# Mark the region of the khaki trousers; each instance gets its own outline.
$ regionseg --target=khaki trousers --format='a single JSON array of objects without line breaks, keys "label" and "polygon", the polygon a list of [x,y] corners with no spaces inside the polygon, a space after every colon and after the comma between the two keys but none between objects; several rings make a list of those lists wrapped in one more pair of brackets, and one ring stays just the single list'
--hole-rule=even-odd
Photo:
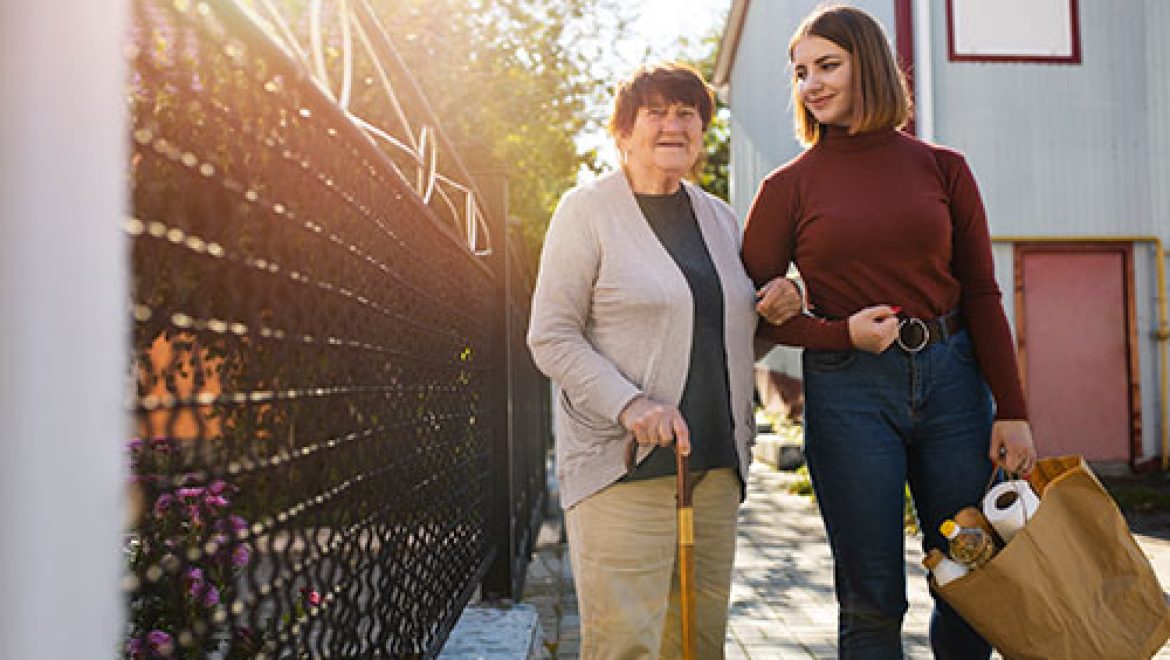
[{"label": "khaki trousers", "polygon": [[[675,476],[615,484],[579,502],[565,513],[571,563],[578,599],[581,633],[581,657],[587,659],[680,658],[681,642],[677,556]],[[740,492],[739,480],[731,468],[711,470],[694,488],[694,566],[696,593],[697,658],[723,658]]]}]

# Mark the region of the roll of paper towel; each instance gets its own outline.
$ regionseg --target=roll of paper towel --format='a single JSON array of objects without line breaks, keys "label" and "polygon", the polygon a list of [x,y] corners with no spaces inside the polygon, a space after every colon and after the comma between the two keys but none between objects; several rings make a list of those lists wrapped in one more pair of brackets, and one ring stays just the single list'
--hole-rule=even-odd
[{"label": "roll of paper towel", "polygon": [[985,496],[983,502],[984,515],[1005,543],[1009,542],[1019,530],[1023,528],[1029,518],[1033,516],[1041,503],[1026,480],[1013,480],[996,484]]}]

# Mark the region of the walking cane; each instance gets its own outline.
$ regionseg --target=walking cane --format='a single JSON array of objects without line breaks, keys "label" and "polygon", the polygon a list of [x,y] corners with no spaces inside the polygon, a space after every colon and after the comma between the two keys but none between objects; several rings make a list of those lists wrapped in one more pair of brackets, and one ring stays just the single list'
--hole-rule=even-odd
[{"label": "walking cane", "polygon": [[678,450],[676,445],[677,528],[682,645],[682,659],[687,660],[695,659],[696,632],[695,593],[693,556],[694,534],[693,507],[688,457]]}]

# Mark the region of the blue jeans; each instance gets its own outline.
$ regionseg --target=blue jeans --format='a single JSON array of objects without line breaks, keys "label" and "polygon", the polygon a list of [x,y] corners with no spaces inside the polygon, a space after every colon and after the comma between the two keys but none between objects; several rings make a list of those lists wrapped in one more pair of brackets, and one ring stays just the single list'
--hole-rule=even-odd
[{"label": "blue jeans", "polygon": [[[963,330],[910,356],[895,345],[879,355],[858,351],[805,351],[803,361],[806,408],[806,457],[835,562],[835,585],[839,608],[839,649],[841,658],[902,658],[901,627],[906,608],[903,517],[904,489],[909,483],[923,535],[923,549],[947,547],[937,527],[961,508],[979,503],[994,466],[987,457],[993,413],[991,396],[974,359],[969,335]],[[936,658],[989,658],[991,647],[937,596],[930,626],[931,645]]]}]

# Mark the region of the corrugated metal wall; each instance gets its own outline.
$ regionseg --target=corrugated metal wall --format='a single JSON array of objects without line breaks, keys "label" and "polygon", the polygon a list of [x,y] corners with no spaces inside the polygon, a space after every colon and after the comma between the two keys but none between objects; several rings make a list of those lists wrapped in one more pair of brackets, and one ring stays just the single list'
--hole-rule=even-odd
[{"label": "corrugated metal wall", "polygon": [[[1170,242],[1170,47],[1165,36],[1170,28],[1170,4],[1164,0],[1137,2],[1078,0],[1081,64],[949,62],[946,5],[931,3],[932,63],[934,70],[935,141],[964,151],[980,183],[994,236],[1066,236],[1071,238],[1151,235]],[[1144,455],[1160,454],[1161,416],[1158,344],[1153,337],[1158,325],[1156,266],[1151,245],[1138,243],[1134,249],[1134,276]],[[1009,316],[1014,316],[1012,244],[996,244],[997,273]]]},{"label": "corrugated metal wall", "polygon": [[1146,43],[1146,57],[1149,74],[1147,78],[1147,107],[1151,109],[1146,115],[1146,132],[1151,155],[1150,172],[1151,211],[1150,231],[1161,236],[1164,241],[1170,241],[1170,37],[1170,3],[1165,0],[1145,0],[1146,13],[1144,23],[1147,32]]},{"label": "corrugated metal wall", "polygon": [[[914,2],[915,10],[929,8],[934,140],[965,152],[983,191],[993,236],[1067,236],[1071,237],[1149,235],[1170,244],[1170,38],[1170,0],[1077,0],[1082,62],[1075,64],[950,62],[948,58],[947,5],[943,2]],[[731,198],[742,219],[761,179],[773,169],[801,151],[792,135],[787,40],[800,19],[819,3],[815,0],[757,0],[750,2],[730,80],[732,116]],[[1158,328],[1157,265],[1148,243],[1134,245],[1135,292],[1144,454],[1160,454],[1162,410],[1158,395],[1161,368],[1155,334]],[[999,242],[995,249],[996,268],[1009,317],[1014,321],[1012,244]],[[877,16],[892,40],[895,28],[893,0],[852,2]],[[772,358],[773,366],[792,372],[795,360]]]},{"label": "corrugated metal wall", "polygon": [[[1146,57],[1149,74],[1147,78],[1147,104],[1146,129],[1150,154],[1150,233],[1159,236],[1164,244],[1170,242],[1170,40],[1166,37],[1170,31],[1170,3],[1165,0],[1145,0]],[[1159,358],[1157,341],[1148,339],[1158,331],[1158,304],[1165,305],[1166,301],[1156,299],[1157,288],[1150,281],[1157,265],[1167,268],[1168,264],[1155,264],[1152,254],[1147,251],[1145,265],[1138,261],[1138,273],[1146,292],[1139,300],[1155,297],[1152,304],[1139,308],[1139,326],[1145,352],[1142,359],[1143,409],[1153,413],[1144,415],[1148,435],[1163,437],[1168,433],[1162,426],[1168,418],[1160,402],[1154,406],[1150,401],[1154,395],[1155,387],[1147,387],[1145,383],[1156,383],[1158,376],[1168,365],[1158,363]]]},{"label": "corrugated metal wall", "polygon": [[1083,63],[1076,64],[948,62],[945,4],[932,4],[935,123],[935,141],[956,147],[967,155],[983,190],[993,233],[1078,235],[1112,233],[1146,233],[1152,230],[1147,90],[1154,74],[1143,43],[1146,30],[1142,3],[1083,0],[1078,4]]},{"label": "corrugated metal wall", "polygon": [[[742,224],[759,184],[769,172],[798,155],[803,149],[794,137],[788,47],[791,35],[805,15],[820,4],[822,0],[753,0],[749,5],[730,82],[730,103],[732,110],[732,133],[730,175],[731,202]],[[768,355],[765,362],[773,370],[796,376],[800,374],[799,350],[779,346]],[[876,0],[852,3],[872,13],[886,28],[888,37],[893,40],[894,0]]]},{"label": "corrugated metal wall", "polygon": [[[799,154],[802,149],[793,134],[790,76],[787,51],[789,38],[803,17],[820,4],[823,0],[753,0],[749,5],[731,77],[730,90],[732,115],[731,176],[732,204],[742,222],[760,182],[767,173]],[[885,26],[890,40],[894,38],[894,0],[872,0],[851,3],[871,13]]]}]

